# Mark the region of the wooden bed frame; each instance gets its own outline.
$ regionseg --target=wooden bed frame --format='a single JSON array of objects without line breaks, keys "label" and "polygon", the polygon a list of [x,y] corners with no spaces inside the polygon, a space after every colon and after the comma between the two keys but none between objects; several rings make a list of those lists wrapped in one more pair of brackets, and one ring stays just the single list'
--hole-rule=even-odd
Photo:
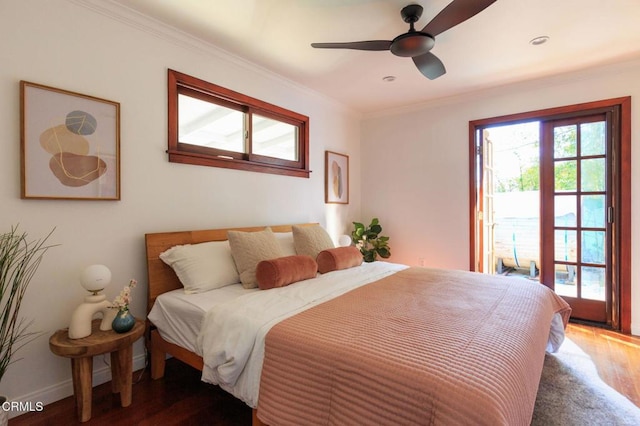
[{"label": "wooden bed frame", "polygon": [[[166,292],[182,288],[182,285],[173,270],[159,258],[160,253],[176,245],[195,244],[212,241],[227,241],[227,231],[234,230],[249,232],[254,232],[264,230],[265,226],[251,227],[155,233],[145,234],[146,255],[148,278],[147,305],[147,315],[153,306],[157,297]],[[181,361],[199,370],[203,370],[203,359],[198,355],[184,348],[166,341],[161,337],[157,329],[146,319],[146,343],[150,358],[150,371],[152,379],[158,379],[164,377],[166,355],[168,354]],[[293,225],[270,226],[272,231],[278,233],[291,232]],[[256,416],[257,410],[253,409],[252,422],[253,426],[264,425]],[[298,226],[318,225],[315,223],[305,223]]]}]

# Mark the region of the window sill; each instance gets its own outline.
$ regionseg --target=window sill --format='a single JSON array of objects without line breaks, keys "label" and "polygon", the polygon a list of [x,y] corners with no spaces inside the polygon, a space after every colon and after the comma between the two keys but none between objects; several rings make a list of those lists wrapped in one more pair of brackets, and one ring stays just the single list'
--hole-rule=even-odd
[{"label": "window sill", "polygon": [[169,162],[187,164],[224,168],[274,174],[298,177],[309,178],[311,171],[307,169],[300,169],[277,165],[269,164],[263,164],[230,158],[216,157],[195,153],[173,150],[168,150]]}]

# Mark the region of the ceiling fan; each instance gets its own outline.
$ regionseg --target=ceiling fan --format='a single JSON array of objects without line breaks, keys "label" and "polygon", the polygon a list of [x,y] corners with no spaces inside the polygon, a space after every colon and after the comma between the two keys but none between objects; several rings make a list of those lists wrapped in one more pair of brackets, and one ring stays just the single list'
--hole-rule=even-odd
[{"label": "ceiling fan", "polygon": [[312,43],[311,47],[318,48],[349,49],[373,51],[383,51],[390,50],[394,55],[404,57],[411,57],[417,68],[423,75],[432,80],[444,75],[446,71],[443,62],[430,52],[435,43],[435,36],[469,19],[482,11],[497,0],[453,0],[419,32],[415,30],[414,25],[421,17],[423,10],[422,5],[414,4],[406,6],[401,10],[402,19],[410,25],[408,32],[400,35],[390,41],[386,40],[378,40],[332,43]]}]

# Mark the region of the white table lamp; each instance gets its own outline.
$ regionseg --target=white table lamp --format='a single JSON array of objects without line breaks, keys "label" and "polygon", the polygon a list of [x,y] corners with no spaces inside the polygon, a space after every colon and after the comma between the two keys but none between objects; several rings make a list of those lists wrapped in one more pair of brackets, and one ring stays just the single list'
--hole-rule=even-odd
[{"label": "white table lamp", "polygon": [[106,266],[97,264],[89,266],[83,270],[80,276],[80,283],[86,290],[91,292],[95,295],[111,283],[111,272]]},{"label": "white table lamp", "polygon": [[344,234],[339,237],[338,244],[341,247],[343,247],[350,246],[352,242],[351,236]]},{"label": "white table lamp", "polygon": [[111,272],[105,265],[91,265],[83,270],[80,276],[80,284],[87,290],[93,294],[85,296],[84,303],[77,307],[72,316],[69,328],[69,338],[73,339],[77,339],[89,336],[92,330],[92,321],[95,314],[102,313],[102,321],[100,326],[100,330],[110,330],[112,322],[118,310],[111,308],[112,304],[106,300],[106,296],[98,293],[108,286],[111,280]]}]

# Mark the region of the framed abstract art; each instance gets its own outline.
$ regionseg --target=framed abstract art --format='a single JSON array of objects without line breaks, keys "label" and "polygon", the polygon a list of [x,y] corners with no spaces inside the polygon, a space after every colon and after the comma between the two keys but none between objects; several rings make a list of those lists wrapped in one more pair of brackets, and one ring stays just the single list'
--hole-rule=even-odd
[{"label": "framed abstract art", "polygon": [[21,198],[50,199],[120,200],[120,107],[119,103],[24,81],[20,81],[21,101]]},{"label": "framed abstract art", "polygon": [[349,156],[329,151],[325,151],[325,203],[349,204]]}]

